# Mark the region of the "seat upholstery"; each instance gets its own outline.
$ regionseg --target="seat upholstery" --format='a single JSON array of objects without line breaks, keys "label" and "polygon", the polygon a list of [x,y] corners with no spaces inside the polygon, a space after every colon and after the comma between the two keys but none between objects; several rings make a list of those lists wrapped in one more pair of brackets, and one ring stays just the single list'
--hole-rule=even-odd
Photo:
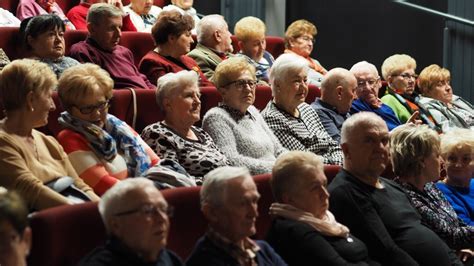
[{"label": "seat upholstery", "polygon": [[138,67],[140,61],[147,53],[155,48],[154,41],[150,33],[140,32],[134,32],[126,31],[122,33],[119,44],[126,47],[133,52],[134,60],[134,64]]},{"label": "seat upholstery", "polygon": [[[22,57],[22,51],[21,47],[22,41],[19,36],[19,28],[15,27],[0,27],[0,48],[2,48],[11,61]],[[2,1],[0,0],[0,4]]]},{"label": "seat upholstery", "polygon": [[71,46],[81,41],[84,41],[86,38],[88,34],[88,31],[84,30],[73,30],[71,31],[66,31],[64,35],[65,41],[65,55],[69,55]]},{"label": "seat upholstery", "polygon": [[[16,13],[16,9],[19,2],[19,0],[1,0],[0,3],[0,8],[2,8],[11,12],[15,15]],[[0,34],[0,36],[4,36],[2,35]]]}]

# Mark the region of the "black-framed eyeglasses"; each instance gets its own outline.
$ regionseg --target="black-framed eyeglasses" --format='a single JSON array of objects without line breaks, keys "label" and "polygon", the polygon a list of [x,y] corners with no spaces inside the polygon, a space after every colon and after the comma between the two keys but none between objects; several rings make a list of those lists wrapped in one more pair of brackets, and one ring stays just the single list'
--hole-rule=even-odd
[{"label": "black-framed eyeglasses", "polygon": [[399,74],[394,76],[399,76],[406,80],[412,79],[416,79],[415,80],[419,77],[418,76],[417,74],[413,74],[413,75],[406,73],[402,73],[404,74]]},{"label": "black-framed eyeglasses", "polygon": [[242,90],[248,86],[252,89],[253,89],[256,87],[257,81],[255,80],[245,80],[241,79],[243,80],[236,80],[232,82],[229,83],[225,86],[223,87],[227,87],[233,85],[237,88],[237,89]]},{"label": "black-framed eyeglasses", "polygon": [[358,80],[357,81],[357,87],[362,88],[360,87],[364,87],[367,83],[369,86],[369,87],[373,87],[379,80],[381,78],[377,78],[377,79]]},{"label": "black-framed eyeglasses", "polygon": [[103,111],[110,107],[110,100],[112,99],[107,99],[106,101],[98,103],[97,105],[92,105],[81,107],[74,105],[82,114],[87,115],[88,115],[98,110],[102,112]]},{"label": "black-framed eyeglasses", "polygon": [[155,216],[159,214],[164,215],[165,213],[168,217],[172,217],[174,210],[173,206],[158,206],[151,204],[147,204],[138,208],[131,210],[120,212],[113,215],[116,216],[123,216],[132,214],[137,213],[150,217]]}]

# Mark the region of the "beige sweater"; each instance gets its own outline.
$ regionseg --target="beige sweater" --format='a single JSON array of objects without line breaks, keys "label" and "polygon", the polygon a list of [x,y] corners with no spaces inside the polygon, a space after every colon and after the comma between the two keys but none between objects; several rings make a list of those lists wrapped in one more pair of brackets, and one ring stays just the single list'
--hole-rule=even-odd
[{"label": "beige sweater", "polygon": [[33,130],[32,135],[36,144],[36,147],[39,158],[37,160],[35,152],[28,148],[24,142],[20,137],[0,131],[0,186],[4,186],[8,189],[16,190],[25,200],[28,205],[31,209],[39,210],[64,204],[68,204],[68,200],[63,196],[43,184],[62,176],[69,176],[75,179],[75,185],[89,195],[94,201],[99,199],[87,185],[78,177],[67,156],[60,144],[52,136],[47,136],[37,130]]}]

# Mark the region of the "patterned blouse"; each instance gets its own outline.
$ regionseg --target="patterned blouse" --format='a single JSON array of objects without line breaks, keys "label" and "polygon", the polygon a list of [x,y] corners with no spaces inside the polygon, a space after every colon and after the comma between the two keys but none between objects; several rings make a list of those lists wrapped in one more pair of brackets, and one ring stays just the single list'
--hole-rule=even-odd
[{"label": "patterned blouse", "polygon": [[301,115],[297,118],[278,108],[273,101],[270,101],[262,112],[263,117],[269,126],[285,148],[289,150],[298,150],[309,151],[322,156],[325,164],[330,164],[341,165],[343,160],[342,151],[339,143],[333,140],[327,132],[322,124],[316,111],[306,103],[302,103],[297,107]]},{"label": "patterned blouse", "polygon": [[199,140],[192,140],[181,137],[172,129],[161,122],[146,126],[141,135],[144,140],[158,155],[162,159],[169,159],[177,162],[183,166],[189,174],[197,177],[201,177],[217,167],[229,165],[229,162],[225,155],[220,152],[210,136],[205,131],[200,128],[192,126],[191,128]]},{"label": "patterned blouse", "polygon": [[58,79],[64,71],[70,67],[81,64],[78,61],[70,57],[64,56],[62,57],[54,60],[48,59],[40,59],[40,61],[46,63],[53,71],[56,75]]},{"label": "patterned blouse", "polygon": [[398,178],[395,181],[401,185],[411,203],[422,217],[422,223],[424,224],[436,233],[452,248],[456,249],[465,248],[474,248],[474,227],[466,225],[463,221],[458,218],[456,213],[441,191],[437,188],[433,182],[430,182],[425,185],[424,191],[420,191],[411,184],[403,182]]}]

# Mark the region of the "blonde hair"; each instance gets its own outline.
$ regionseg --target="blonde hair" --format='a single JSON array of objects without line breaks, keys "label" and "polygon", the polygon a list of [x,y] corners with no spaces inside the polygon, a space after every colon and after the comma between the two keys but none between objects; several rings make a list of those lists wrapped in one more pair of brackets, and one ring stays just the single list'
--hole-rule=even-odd
[{"label": "blonde hair", "polygon": [[250,65],[247,60],[243,57],[232,57],[223,61],[216,67],[215,72],[213,79],[215,86],[220,89],[226,86],[233,81],[237,79],[239,75],[240,75],[245,71],[249,71],[255,81],[256,77],[255,76],[256,71],[254,66]]},{"label": "blonde hair", "polygon": [[441,154],[443,158],[447,159],[449,155],[457,150],[467,147],[471,149],[471,154],[474,155],[474,135],[471,130],[462,128],[456,128],[450,131],[449,131],[441,136]]},{"label": "blonde hair", "polygon": [[297,189],[300,182],[297,182],[304,178],[307,171],[313,169],[317,171],[324,172],[323,160],[322,157],[307,151],[290,151],[280,156],[279,156],[274,165],[272,171],[271,183],[272,191],[276,201],[281,202],[284,193],[298,193]]},{"label": "blonde hair", "polygon": [[433,88],[434,85],[441,81],[450,81],[451,78],[449,69],[443,68],[442,68],[436,64],[432,64],[422,70],[417,81],[420,89],[423,94],[429,91]]},{"label": "blonde hair", "polygon": [[51,89],[55,89],[57,84],[57,79],[55,74],[48,65],[37,60],[29,59],[18,59],[20,60],[15,60],[4,67],[0,74],[0,91],[5,111],[13,111],[23,107],[26,103],[28,93],[32,92],[37,95],[45,92]]},{"label": "blonde hair", "polygon": [[392,76],[400,74],[405,70],[408,69],[416,69],[417,65],[415,59],[414,60],[411,56],[404,54],[395,54],[385,59],[383,63],[381,68],[382,72],[382,75],[385,80],[387,80],[389,76]]},{"label": "blonde hair", "polygon": [[401,177],[411,175],[416,177],[421,174],[421,169],[423,169],[423,160],[428,157],[434,152],[438,152],[440,149],[440,139],[437,133],[426,125],[422,125],[418,126],[413,124],[407,124],[396,127],[390,134],[390,152],[392,164],[395,174]]},{"label": "blonde hair", "polygon": [[234,33],[237,39],[244,42],[249,40],[256,39],[260,39],[265,37],[266,27],[263,21],[258,18],[252,16],[248,16],[239,20],[235,25],[234,29]]},{"label": "blonde hair", "polygon": [[317,29],[315,25],[312,23],[304,19],[299,20],[295,21],[294,22],[290,24],[285,33],[285,46],[286,48],[290,48],[290,39],[295,39],[305,34],[308,34],[314,37],[317,33]]},{"label": "blonde hair", "polygon": [[58,95],[65,110],[70,111],[70,108],[76,104],[78,99],[80,99],[86,95],[97,89],[101,90],[106,98],[110,99],[113,94],[114,83],[108,72],[96,65],[91,63],[86,63],[71,67],[64,71],[59,80],[58,87]]}]

